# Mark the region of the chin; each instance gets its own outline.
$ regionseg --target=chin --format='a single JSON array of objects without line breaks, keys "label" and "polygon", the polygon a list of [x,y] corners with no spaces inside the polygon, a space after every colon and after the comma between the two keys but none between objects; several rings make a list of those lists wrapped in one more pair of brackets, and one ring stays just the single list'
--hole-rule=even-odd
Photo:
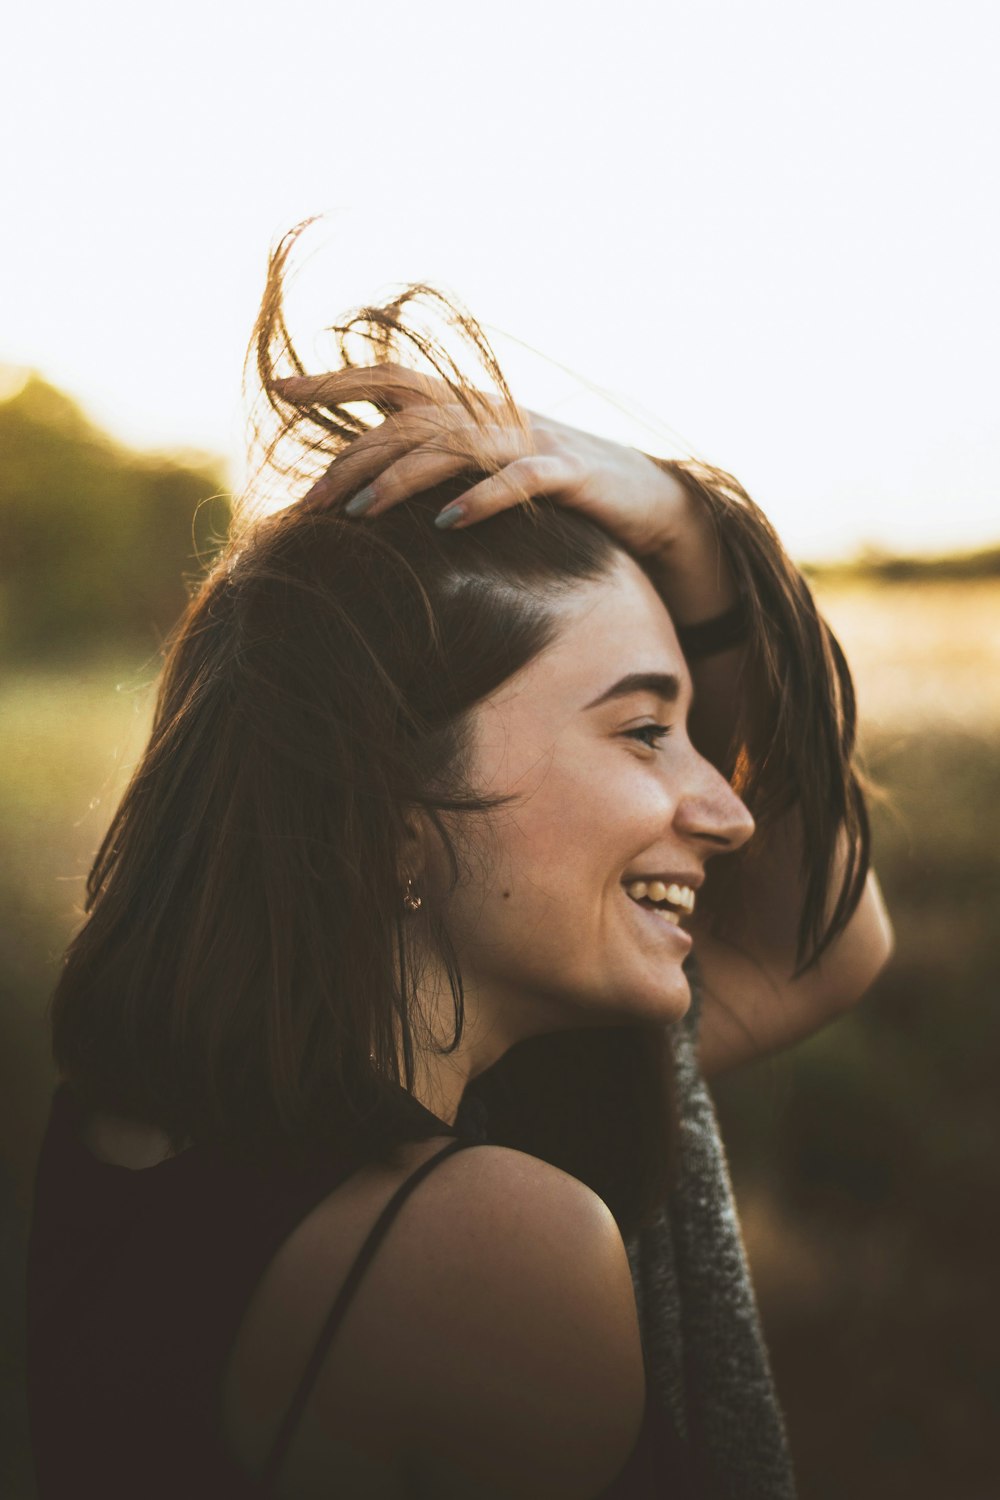
[{"label": "chin", "polygon": [[625,1024],[629,1022],[667,1024],[680,1020],[690,1009],[692,998],[690,984],[679,964],[652,982],[647,972],[623,989],[616,984],[615,993],[599,1006],[602,1017],[600,1024]]},{"label": "chin", "polygon": [[649,1001],[642,1019],[667,1024],[681,1020],[690,1009],[692,998],[690,988],[686,980],[680,986],[672,987],[669,991],[660,993],[656,998]]}]

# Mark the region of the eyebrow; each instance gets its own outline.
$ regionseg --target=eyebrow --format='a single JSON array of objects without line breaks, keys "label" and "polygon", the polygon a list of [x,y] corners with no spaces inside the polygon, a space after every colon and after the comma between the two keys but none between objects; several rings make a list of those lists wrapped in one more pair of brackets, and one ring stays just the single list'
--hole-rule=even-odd
[{"label": "eyebrow", "polygon": [[667,703],[675,703],[681,695],[681,680],[673,673],[647,673],[631,673],[620,679],[584,707],[585,712],[609,701],[641,692],[652,693]]}]

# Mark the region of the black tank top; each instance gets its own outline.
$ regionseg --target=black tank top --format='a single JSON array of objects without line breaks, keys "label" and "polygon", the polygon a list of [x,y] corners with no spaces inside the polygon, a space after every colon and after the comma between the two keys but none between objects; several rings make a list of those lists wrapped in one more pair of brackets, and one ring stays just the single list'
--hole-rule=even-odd
[{"label": "black tank top", "polygon": [[[362,1164],[356,1161],[295,1174],[260,1172],[218,1160],[210,1150],[194,1147],[147,1169],[133,1170],[100,1162],[79,1139],[83,1113],[68,1083],[56,1087],[36,1175],[27,1272],[28,1404],[39,1500],[68,1500],[92,1494],[106,1500],[258,1500],[271,1495],[305,1401],[356,1288],[404,1200],[438,1164],[457,1151],[487,1141],[478,1102],[470,1099],[451,1128],[413,1099],[414,1112],[433,1133],[456,1137],[405,1179],[382,1210],[333,1303],[259,1477],[252,1478],[239,1466],[222,1439],[221,1390],[227,1359],[257,1283],[283,1243],[303,1218]],[[637,1443],[621,1475],[594,1500],[695,1500],[684,1444],[649,1393]]]}]

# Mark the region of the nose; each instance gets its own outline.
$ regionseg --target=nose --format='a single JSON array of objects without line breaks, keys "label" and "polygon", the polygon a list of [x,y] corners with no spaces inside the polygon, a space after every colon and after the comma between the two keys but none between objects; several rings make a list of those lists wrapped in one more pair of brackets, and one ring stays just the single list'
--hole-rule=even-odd
[{"label": "nose", "polygon": [[674,827],[690,839],[702,842],[708,846],[703,857],[708,858],[712,853],[733,852],[746,843],[754,833],[755,823],[749,809],[718,770],[707,760],[692,749],[692,761],[684,792],[676,806]]}]

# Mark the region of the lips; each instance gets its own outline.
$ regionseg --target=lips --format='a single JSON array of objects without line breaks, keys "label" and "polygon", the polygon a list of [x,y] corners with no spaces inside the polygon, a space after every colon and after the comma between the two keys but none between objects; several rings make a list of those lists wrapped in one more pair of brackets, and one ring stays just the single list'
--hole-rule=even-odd
[{"label": "lips", "polygon": [[680,915],[669,908],[644,905],[630,897],[624,890],[624,896],[637,921],[641,923],[645,935],[672,942],[689,950],[693,944],[693,937],[680,924]]}]

